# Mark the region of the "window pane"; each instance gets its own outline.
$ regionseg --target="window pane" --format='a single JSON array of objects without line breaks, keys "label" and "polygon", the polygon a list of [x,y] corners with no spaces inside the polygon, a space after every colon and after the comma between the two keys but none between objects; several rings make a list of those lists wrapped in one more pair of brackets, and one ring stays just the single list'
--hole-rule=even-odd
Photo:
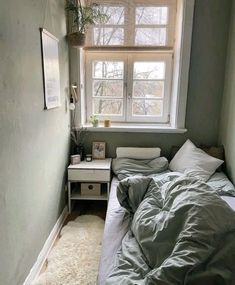
[{"label": "window pane", "polygon": [[133,100],[132,105],[132,115],[135,116],[162,116],[163,110],[163,102],[159,100],[149,100],[145,99],[147,100]]},{"label": "window pane", "polygon": [[159,25],[166,25],[168,22],[168,7],[137,7],[136,10],[136,24],[144,24],[148,25],[149,24],[154,25],[152,24]]},{"label": "window pane", "polygon": [[94,80],[93,85],[93,96],[97,96],[112,97],[123,97],[123,82],[121,81],[117,81],[109,80],[111,81],[98,80]]},{"label": "window pane", "polygon": [[111,79],[122,79],[123,77],[124,63],[121,61],[94,61],[93,64],[93,78],[100,78],[100,79],[104,78]]},{"label": "window pane", "polygon": [[135,44],[138,45],[151,45],[162,46],[166,45],[166,28],[136,28],[135,33]]},{"label": "window pane", "polygon": [[165,62],[153,62],[147,61],[149,62],[135,62],[134,65],[134,79],[164,79],[165,77]]},{"label": "window pane", "polygon": [[151,98],[155,97],[162,98],[164,95],[164,82],[162,81],[134,81],[133,84],[133,97],[138,97]]},{"label": "window pane", "polygon": [[100,9],[104,14],[108,15],[109,19],[105,24],[112,25],[123,25],[124,23],[124,7],[112,6],[100,6],[100,7],[99,11]]},{"label": "window pane", "polygon": [[124,43],[124,30],[125,29],[116,27],[108,28],[98,27],[100,28],[95,28],[93,29],[94,37],[93,39],[94,45],[123,45]]},{"label": "window pane", "polygon": [[104,99],[93,99],[93,108],[94,112],[92,113],[99,115],[122,115],[123,111],[123,100],[113,99],[114,100]]}]

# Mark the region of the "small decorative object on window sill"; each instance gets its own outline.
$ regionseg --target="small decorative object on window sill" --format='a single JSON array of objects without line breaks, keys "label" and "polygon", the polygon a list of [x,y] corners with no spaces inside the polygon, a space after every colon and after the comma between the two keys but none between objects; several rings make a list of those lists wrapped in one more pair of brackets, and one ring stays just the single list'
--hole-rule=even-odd
[{"label": "small decorative object on window sill", "polygon": [[92,160],[92,154],[87,154],[86,156],[86,160],[87,162],[91,162]]},{"label": "small decorative object on window sill", "polygon": [[98,4],[94,3],[87,3],[87,5],[83,5],[81,4],[81,0],[67,0],[66,10],[70,13],[68,14],[69,18],[69,22],[71,27],[70,30],[71,31],[68,35],[68,40],[71,45],[77,47],[81,47],[85,45],[85,36],[86,32],[90,25],[91,26],[97,24],[103,24],[107,22],[109,18],[105,13],[103,13]]},{"label": "small decorative object on window sill", "polygon": [[99,121],[96,115],[91,115],[93,116],[90,116],[89,122],[91,123],[93,127],[98,127]]},{"label": "small decorative object on window sill", "polygon": [[108,120],[104,120],[104,127],[111,127],[111,120],[107,119]]}]

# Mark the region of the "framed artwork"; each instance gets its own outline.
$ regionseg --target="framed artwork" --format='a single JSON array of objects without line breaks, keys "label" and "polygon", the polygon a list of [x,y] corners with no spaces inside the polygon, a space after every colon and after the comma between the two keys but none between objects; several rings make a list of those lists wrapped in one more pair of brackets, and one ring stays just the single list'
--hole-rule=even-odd
[{"label": "framed artwork", "polygon": [[105,159],[105,144],[106,146],[105,142],[93,142],[92,151],[92,157],[95,159]]},{"label": "framed artwork", "polygon": [[44,29],[40,28],[41,37],[42,57],[43,76],[44,86],[44,103],[45,109],[49,109],[57,107],[61,105],[60,98],[60,75],[59,64],[58,43],[58,39]]}]

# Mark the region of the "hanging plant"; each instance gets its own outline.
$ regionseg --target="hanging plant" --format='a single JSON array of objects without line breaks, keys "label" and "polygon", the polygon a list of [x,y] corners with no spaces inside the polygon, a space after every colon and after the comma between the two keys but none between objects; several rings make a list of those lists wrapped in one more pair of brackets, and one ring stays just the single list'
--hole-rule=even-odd
[{"label": "hanging plant", "polygon": [[83,46],[85,43],[85,39],[86,33],[89,27],[93,25],[99,24],[103,24],[107,22],[109,18],[105,13],[103,13],[100,7],[97,3],[91,3],[87,1],[86,0],[84,5],[81,4],[81,0],[68,0],[67,2],[66,9],[69,13],[69,15],[72,19],[72,28],[73,32],[68,35],[68,39],[71,45],[76,46]]}]

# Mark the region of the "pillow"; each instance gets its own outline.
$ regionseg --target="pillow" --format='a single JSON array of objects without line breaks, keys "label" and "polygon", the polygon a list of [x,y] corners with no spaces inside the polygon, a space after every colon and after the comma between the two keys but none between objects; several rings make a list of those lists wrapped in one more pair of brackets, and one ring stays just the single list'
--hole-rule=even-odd
[{"label": "pillow", "polygon": [[[221,160],[224,160],[225,156],[224,155],[224,150],[223,146],[210,146],[200,145],[199,148],[201,149],[209,155],[213,157],[217,158]],[[179,146],[172,146],[170,155],[171,159],[172,159],[180,148]]]},{"label": "pillow", "polygon": [[200,145],[200,148],[209,155],[218,159],[223,160],[224,160],[224,150],[223,146],[210,146]]},{"label": "pillow", "polygon": [[161,149],[159,148],[147,148],[129,147],[117,147],[116,152],[117,158],[123,158],[142,159],[151,159],[155,158],[160,157]]},{"label": "pillow", "polygon": [[[224,160],[225,159],[224,148],[223,146],[210,146],[200,145],[200,148],[204,151],[209,155],[219,159],[222,160]],[[218,171],[222,171],[222,167],[221,166],[216,170]]]},{"label": "pillow", "polygon": [[137,176],[145,176],[162,172],[168,169],[168,161],[166,158],[162,157],[157,157],[159,158],[149,159],[137,159],[139,160],[128,158],[116,158],[112,160],[112,169],[116,176],[117,175],[118,179],[121,180],[127,177],[139,175]]},{"label": "pillow", "polygon": [[169,165],[170,170],[187,174],[188,176],[192,176],[197,178],[203,181],[207,181],[210,177],[223,162],[223,160],[218,159],[211,156],[207,154],[202,150],[198,148],[189,140],[187,140],[182,147],[181,147],[172,160]]}]

